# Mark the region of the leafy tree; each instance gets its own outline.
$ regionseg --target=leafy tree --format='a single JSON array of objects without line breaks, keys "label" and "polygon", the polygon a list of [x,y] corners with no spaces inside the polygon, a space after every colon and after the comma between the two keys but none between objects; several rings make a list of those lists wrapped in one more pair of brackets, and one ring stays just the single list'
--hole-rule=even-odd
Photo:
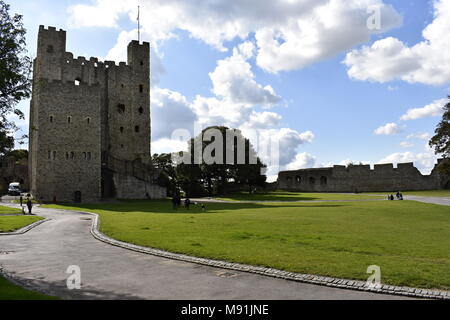
[{"label": "leafy tree", "polygon": [[19,161],[24,159],[28,159],[29,152],[26,150],[21,149],[19,150],[14,150],[10,151],[7,155],[9,157],[14,157],[16,161]]},{"label": "leafy tree", "polygon": [[[435,136],[431,138],[429,143],[430,147],[434,148],[436,154],[442,154],[443,158],[448,159],[450,158],[450,123],[449,125],[450,117],[450,101],[444,107],[444,113],[441,121],[438,125],[435,131]],[[439,167],[440,171],[450,175],[450,159],[441,163]],[[450,96],[447,97],[450,99]]]},{"label": "leafy tree", "polygon": [[0,0],[0,155],[3,155],[14,147],[14,139],[11,135],[17,128],[13,121],[8,118],[9,115],[14,114],[24,120],[24,114],[17,108],[17,104],[24,99],[29,98],[31,90],[31,60],[27,55],[25,38],[26,30],[23,25],[22,19],[22,15],[15,14],[13,17],[9,13],[10,6],[2,0]]},{"label": "leafy tree", "polygon": [[152,158],[152,163],[161,170],[161,172],[156,182],[161,186],[166,187],[169,195],[173,195],[177,188],[177,176],[174,163],[173,163],[171,154],[154,154]]},{"label": "leafy tree", "polygon": [[[265,187],[266,176],[261,173],[266,167],[258,157],[249,140],[242,136],[239,130],[235,130],[220,126],[205,128],[201,134],[194,138],[189,143],[189,155],[191,163],[182,167],[184,172],[189,171],[193,172],[189,178],[190,178],[197,192],[200,186],[207,190],[208,195],[221,194],[225,193],[230,185],[234,184],[242,188],[248,187],[251,192],[257,186]],[[201,155],[207,156],[203,158],[195,160]],[[233,140],[227,141],[227,138]]]}]

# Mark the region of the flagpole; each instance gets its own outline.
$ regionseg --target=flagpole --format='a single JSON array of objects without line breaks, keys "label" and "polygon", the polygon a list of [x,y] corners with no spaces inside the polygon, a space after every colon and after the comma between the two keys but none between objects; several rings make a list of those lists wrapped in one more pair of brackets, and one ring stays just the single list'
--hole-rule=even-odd
[{"label": "flagpole", "polygon": [[138,41],[140,44],[140,6],[138,6]]}]

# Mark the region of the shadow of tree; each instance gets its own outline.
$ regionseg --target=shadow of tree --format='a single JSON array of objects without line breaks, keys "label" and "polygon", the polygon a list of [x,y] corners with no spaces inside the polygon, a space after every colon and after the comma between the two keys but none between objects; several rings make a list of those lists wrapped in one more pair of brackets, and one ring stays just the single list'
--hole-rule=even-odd
[{"label": "shadow of tree", "polygon": [[[279,208],[293,207],[322,208],[333,208],[345,206],[345,204],[313,203],[309,204],[301,203],[291,203],[287,204],[267,203],[266,204],[260,203],[205,203],[206,210],[204,212],[200,203],[192,203],[189,209],[182,206],[177,209],[173,209],[172,201],[168,200],[137,200],[135,201],[129,200],[113,203],[107,203],[85,204],[76,205],[70,204],[61,204],[56,207],[57,209],[58,207],[69,210],[75,210],[102,211],[119,212],[123,213],[130,212],[155,213],[172,214],[208,214],[221,213],[225,211],[229,211],[247,209],[266,209],[270,208],[274,209]],[[48,206],[51,208],[55,208],[55,206]]]}]

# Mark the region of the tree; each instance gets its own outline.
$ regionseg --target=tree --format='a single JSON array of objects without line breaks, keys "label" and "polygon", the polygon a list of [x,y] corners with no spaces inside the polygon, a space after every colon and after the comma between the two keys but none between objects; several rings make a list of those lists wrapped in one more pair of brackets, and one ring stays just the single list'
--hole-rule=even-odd
[{"label": "tree", "polygon": [[154,154],[152,158],[152,162],[155,166],[161,170],[161,172],[157,180],[158,185],[162,186],[167,188],[168,195],[174,195],[177,189],[177,176],[174,163],[173,163],[171,154]]},{"label": "tree", "polygon": [[[441,121],[438,125],[435,131],[435,136],[431,138],[429,143],[430,147],[434,148],[436,154],[442,154],[444,159],[450,159],[450,123],[449,125],[450,117],[450,101],[443,107],[444,113]],[[450,160],[446,160],[448,161],[443,161],[439,167],[440,171],[447,174],[450,174]],[[450,96],[447,97],[450,99]]]},{"label": "tree", "polygon": [[[227,188],[231,185],[236,185],[242,188],[247,188],[252,192],[256,186],[265,187],[266,177],[263,172],[266,167],[258,157],[254,149],[249,140],[244,137],[239,130],[216,126],[204,129],[201,134],[194,138],[189,143],[189,156],[190,164],[184,164],[180,168],[190,180],[194,187],[195,191],[199,191],[199,186],[204,188],[210,196],[227,192]],[[191,172],[190,176],[185,173]],[[197,158],[201,155],[201,159]]]},{"label": "tree", "polygon": [[17,108],[17,104],[22,100],[30,97],[31,89],[31,59],[27,56],[25,36],[26,30],[23,25],[22,19],[22,15],[15,14],[13,17],[9,13],[10,6],[2,0],[0,0],[0,155],[4,155],[14,147],[14,139],[11,135],[18,129],[14,123],[8,116],[14,114],[21,119],[24,119],[24,114]]}]

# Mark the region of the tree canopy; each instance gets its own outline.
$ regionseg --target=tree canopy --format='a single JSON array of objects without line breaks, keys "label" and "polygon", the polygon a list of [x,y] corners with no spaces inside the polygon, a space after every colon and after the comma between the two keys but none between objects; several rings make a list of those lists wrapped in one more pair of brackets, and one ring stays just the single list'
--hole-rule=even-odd
[{"label": "tree canopy", "polygon": [[14,146],[14,139],[12,136],[17,129],[10,116],[15,115],[20,119],[24,119],[24,114],[17,108],[17,104],[24,99],[29,98],[31,91],[31,59],[27,56],[25,36],[26,30],[23,25],[22,19],[22,15],[16,14],[11,16],[9,12],[10,6],[2,0],[0,0],[0,155],[3,155],[11,150]]},{"label": "tree canopy", "polygon": [[256,187],[264,188],[266,180],[265,171],[266,167],[258,157],[250,141],[243,136],[239,130],[231,129],[224,127],[210,127],[205,129],[199,135],[188,142],[189,151],[172,154],[153,155],[153,164],[161,170],[161,174],[158,180],[159,184],[168,188],[169,195],[173,195],[183,190],[188,197],[223,194],[229,192],[246,189],[252,192]]},{"label": "tree canopy", "polygon": [[[443,158],[450,159],[450,124],[449,125],[450,117],[450,101],[443,107],[444,113],[441,121],[438,125],[435,131],[435,136],[432,137],[429,143],[430,147],[434,148],[436,154],[442,154]],[[440,167],[441,171],[446,172],[444,173],[450,174],[450,160],[447,160],[442,163]],[[450,99],[450,96],[447,97]]]}]

